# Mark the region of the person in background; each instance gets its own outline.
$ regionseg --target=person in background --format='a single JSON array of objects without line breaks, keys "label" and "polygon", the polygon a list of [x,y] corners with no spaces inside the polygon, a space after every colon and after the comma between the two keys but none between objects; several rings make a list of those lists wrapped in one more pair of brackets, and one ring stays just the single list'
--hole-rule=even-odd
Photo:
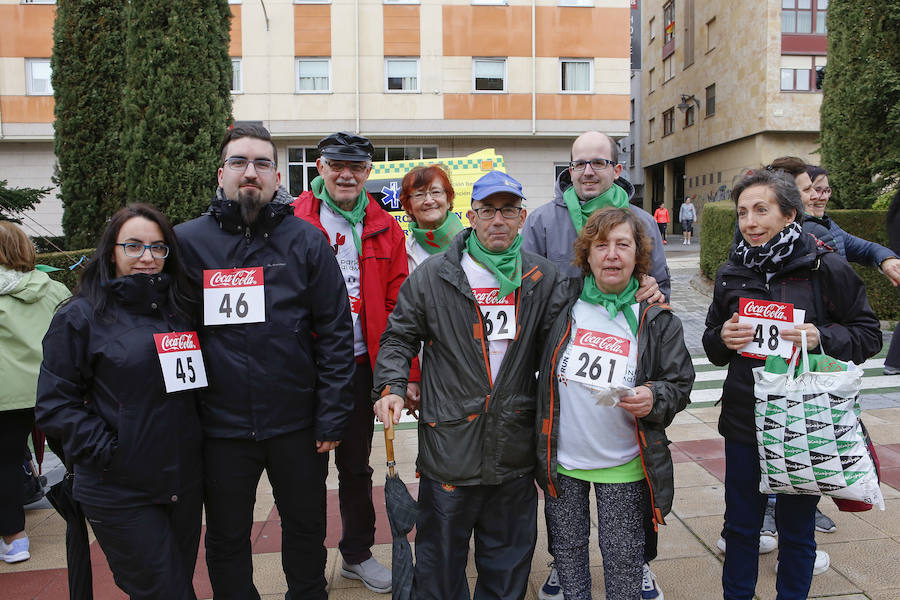
[{"label": "person in background", "polygon": [[667,235],[667,227],[670,220],[669,212],[664,203],[661,203],[656,209],[653,216],[656,221],[664,244],[667,244],[666,233]]},{"label": "person in background", "polygon": [[693,229],[693,224],[696,219],[696,213],[694,204],[692,202],[692,198],[689,194],[681,206],[679,212],[679,220],[681,224],[683,236],[683,245],[690,245]]},{"label": "person in background", "polygon": [[[68,461],[74,462],[73,498],[80,503],[110,567],[117,585],[132,598],[163,600],[195,600],[192,581],[200,538],[202,498],[202,435],[194,389],[169,390],[178,373],[166,371],[157,334],[177,333],[181,337],[194,330],[193,309],[174,232],[165,215],[147,204],[132,204],[117,211],[112,217],[80,279],[75,295],[56,313],[44,340],[44,356],[37,388],[36,421],[44,433],[60,441]],[[206,374],[201,364],[189,360],[181,366],[185,380]]]},{"label": "person in background", "polygon": [[408,172],[402,180],[399,198],[402,207],[412,221],[406,241],[406,249],[410,273],[428,257],[446,250],[453,238],[464,229],[459,217],[453,211],[454,190],[447,174],[441,166],[435,165],[417,167]]},{"label": "person in background", "polygon": [[[886,223],[889,241],[891,248],[896,254],[900,255],[900,190],[898,190],[893,199],[889,208]],[[900,375],[900,321],[895,328],[885,361],[883,371],[884,375]]]},{"label": "person in background", "polygon": [[31,241],[19,227],[8,221],[0,221],[0,355],[0,434],[0,548],[0,559],[10,564],[30,559],[30,542],[25,530],[23,471],[23,450],[33,426],[38,375],[42,358],[41,342],[49,326],[57,305],[70,295],[64,285],[49,278],[46,273],[35,270],[35,249]]}]

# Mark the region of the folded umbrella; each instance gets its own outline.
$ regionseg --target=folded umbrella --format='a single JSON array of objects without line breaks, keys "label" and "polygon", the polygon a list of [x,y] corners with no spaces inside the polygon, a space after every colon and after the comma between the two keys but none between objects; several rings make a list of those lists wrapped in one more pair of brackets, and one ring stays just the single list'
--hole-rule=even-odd
[{"label": "folded umbrella", "polygon": [[407,535],[415,525],[418,509],[417,503],[412,497],[406,486],[395,471],[394,451],[393,447],[394,429],[389,422],[384,428],[388,470],[384,490],[386,510],[392,534],[392,600],[410,600],[414,599],[413,582],[413,558]]}]

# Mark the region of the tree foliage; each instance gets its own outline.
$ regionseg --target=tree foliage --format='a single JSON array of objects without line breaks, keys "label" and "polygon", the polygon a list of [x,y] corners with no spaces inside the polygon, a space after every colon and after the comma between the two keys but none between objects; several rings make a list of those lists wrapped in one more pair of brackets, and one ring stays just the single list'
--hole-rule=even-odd
[{"label": "tree foliage", "polygon": [[10,221],[21,225],[21,220],[19,217],[25,210],[33,210],[43,197],[50,192],[51,188],[10,188],[7,184],[7,180],[0,180],[0,220]]},{"label": "tree foliage", "polygon": [[829,3],[827,20],[828,36],[828,62],[823,89],[824,94],[821,115],[821,137],[823,162],[835,191],[834,202],[846,208],[868,208],[884,189],[900,184],[900,3],[880,0],[833,0]]},{"label": "tree foliage", "polygon": [[216,171],[218,164],[218,145],[231,119],[231,63],[228,54],[231,15],[227,0],[173,0],[168,2],[129,2],[126,8],[125,84],[124,103],[125,128],[122,135],[129,199],[155,204],[176,223],[198,216],[208,204],[216,185]]},{"label": "tree foliage", "polygon": [[126,202],[123,156],[119,140],[122,127],[122,88],[124,81],[124,60],[123,56],[124,30],[121,16],[127,0],[58,0],[54,30],[54,50],[51,60],[55,105],[55,128],[54,149],[58,163],[55,181],[59,186],[64,211],[62,224],[68,247],[79,248],[94,244],[102,231],[109,216]]}]

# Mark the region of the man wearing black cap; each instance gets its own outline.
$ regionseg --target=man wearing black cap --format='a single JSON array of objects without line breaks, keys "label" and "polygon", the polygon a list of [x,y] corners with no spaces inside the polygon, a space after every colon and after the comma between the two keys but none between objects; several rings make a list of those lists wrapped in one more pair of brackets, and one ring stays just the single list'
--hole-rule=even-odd
[{"label": "man wearing black cap", "polygon": [[412,272],[390,317],[375,370],[373,396],[375,413],[382,422],[398,423],[404,404],[410,363],[424,341],[417,467],[420,474],[416,536],[415,590],[417,599],[469,598],[466,567],[470,536],[475,535],[475,560],[478,573],[475,599],[520,599],[525,597],[536,538],[537,496],[533,478],[536,461],[536,383],[534,375],[553,318],[560,310],[565,293],[551,261],[522,250],[519,230],[525,220],[522,185],[504,173],[492,170],[474,183],[469,219],[473,226],[456,237],[446,251],[425,261]]},{"label": "man wearing black cap", "polygon": [[[354,409],[349,428],[334,456],[339,475],[339,499],[343,529],[339,547],[342,557],[341,573],[343,577],[360,580],[372,591],[384,593],[391,591],[391,573],[371,555],[375,531],[375,513],[372,501],[372,469],[369,465],[374,425],[369,394],[372,387],[372,369],[378,353],[380,339],[408,271],[404,234],[395,220],[366,193],[365,184],[372,167],[373,146],[366,137],[340,132],[326,137],[319,142],[318,176],[310,183],[311,190],[300,195],[294,203],[295,215],[314,225],[324,233],[343,274],[349,296],[353,322],[356,367],[352,385]],[[409,391],[411,396],[418,396],[418,389]],[[413,378],[418,380],[417,368]]]},{"label": "man wearing black cap", "polygon": [[199,410],[204,431],[204,490],[207,520],[206,559],[214,595],[216,599],[259,600],[252,576],[251,531],[257,484],[265,468],[282,521],[282,561],[290,599],[327,599],[325,572],[325,540],[327,453],[344,439],[352,408],[348,390],[354,367],[350,308],[340,300],[347,290],[327,243],[313,227],[292,215],[291,197],[279,184],[275,148],[268,131],[259,125],[236,124],[222,140],[217,193],[205,215],[176,227],[186,272],[202,301],[202,325],[199,330],[210,386],[201,391]]}]

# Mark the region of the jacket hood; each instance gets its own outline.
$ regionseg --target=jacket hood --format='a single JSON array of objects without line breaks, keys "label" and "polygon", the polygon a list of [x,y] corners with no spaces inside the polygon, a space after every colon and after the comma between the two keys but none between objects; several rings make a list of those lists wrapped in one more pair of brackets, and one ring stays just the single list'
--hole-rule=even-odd
[{"label": "jacket hood", "polygon": [[[571,172],[566,168],[557,178],[554,189],[554,202],[564,206],[563,194],[572,185]],[[614,184],[618,185],[626,191],[629,201],[633,198],[635,191],[633,184],[625,177],[623,172],[619,177],[614,180]]]},{"label": "jacket hood", "polygon": [[46,273],[35,270],[25,273],[12,270],[5,267],[0,267],[0,295],[7,295],[27,304],[33,304],[45,295],[47,286],[52,285],[52,281]]}]

